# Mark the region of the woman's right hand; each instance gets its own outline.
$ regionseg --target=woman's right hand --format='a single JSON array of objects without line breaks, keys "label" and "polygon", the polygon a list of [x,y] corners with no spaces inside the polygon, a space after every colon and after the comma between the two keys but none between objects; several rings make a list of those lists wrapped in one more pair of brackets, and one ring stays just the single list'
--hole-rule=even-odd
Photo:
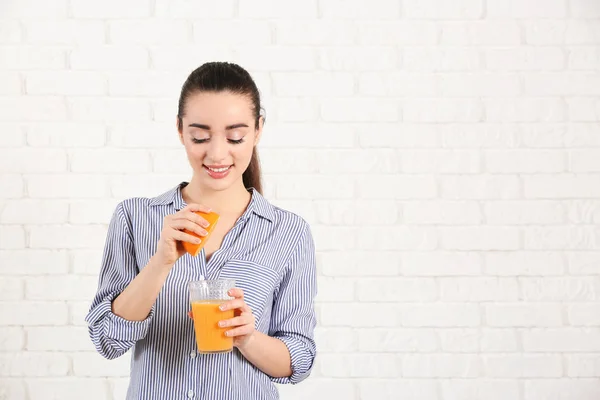
[{"label": "woman's right hand", "polygon": [[208,207],[196,204],[190,204],[174,214],[168,215],[163,219],[163,226],[155,255],[160,263],[171,268],[180,257],[186,253],[181,242],[184,241],[195,244],[201,243],[199,239],[187,233],[183,232],[184,228],[203,237],[207,235],[205,228],[210,224],[202,217],[194,212],[198,211],[207,213],[211,211]]}]

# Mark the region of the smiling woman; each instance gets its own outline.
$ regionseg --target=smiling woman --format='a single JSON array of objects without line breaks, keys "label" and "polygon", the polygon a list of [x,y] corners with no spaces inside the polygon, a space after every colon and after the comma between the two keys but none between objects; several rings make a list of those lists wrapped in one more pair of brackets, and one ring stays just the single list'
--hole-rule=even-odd
[{"label": "smiling woman", "polygon": [[[316,354],[314,338],[316,281],[315,248],[310,228],[299,215],[274,206],[263,197],[257,147],[265,120],[260,114],[260,94],[252,78],[242,67],[229,63],[212,62],[202,65],[191,73],[182,87],[177,116],[177,131],[193,171],[190,181],[180,183],[170,190],[153,198],[130,198],[119,203],[110,222],[99,278],[99,286],[86,319],[92,341],[100,354],[109,359],[117,358],[132,348],[131,378],[126,399],[166,399],[170,398],[225,399],[279,399],[276,383],[298,383],[310,375]],[[233,342],[233,351],[216,354],[204,354],[197,351],[194,324],[189,318],[190,304],[188,283],[204,279],[233,279],[236,285],[227,292],[230,299],[220,306],[224,316],[218,325]],[[184,243],[203,246],[197,256],[187,253]],[[208,218],[209,213],[216,214],[218,218]],[[233,317],[225,312],[235,310]]]}]

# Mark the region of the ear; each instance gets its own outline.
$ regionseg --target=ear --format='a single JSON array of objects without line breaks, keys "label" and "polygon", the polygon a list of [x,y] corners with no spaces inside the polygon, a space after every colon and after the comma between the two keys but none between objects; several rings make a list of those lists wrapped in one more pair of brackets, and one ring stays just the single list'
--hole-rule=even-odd
[{"label": "ear", "polygon": [[254,146],[258,145],[259,142],[262,135],[262,133],[264,125],[264,116],[260,116],[259,118],[258,125],[257,129],[256,129],[254,141]]}]

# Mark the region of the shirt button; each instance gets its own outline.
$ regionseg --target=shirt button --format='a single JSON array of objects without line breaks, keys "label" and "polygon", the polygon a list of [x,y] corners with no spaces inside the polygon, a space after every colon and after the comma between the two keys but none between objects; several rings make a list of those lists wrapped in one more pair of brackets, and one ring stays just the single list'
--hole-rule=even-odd
[{"label": "shirt button", "polygon": [[196,357],[196,352],[194,351],[193,350],[190,354],[190,356],[192,359]]},{"label": "shirt button", "polygon": [[191,390],[189,390],[187,394],[187,395],[188,398],[192,398],[194,396],[194,392]]}]

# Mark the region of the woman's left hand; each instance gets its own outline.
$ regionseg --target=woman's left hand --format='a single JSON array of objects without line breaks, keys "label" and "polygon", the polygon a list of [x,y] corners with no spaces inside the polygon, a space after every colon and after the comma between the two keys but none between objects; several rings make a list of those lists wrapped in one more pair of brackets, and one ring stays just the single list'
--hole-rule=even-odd
[{"label": "woman's left hand", "polygon": [[234,329],[229,329],[224,333],[229,337],[233,337],[233,344],[235,347],[242,348],[251,340],[255,332],[255,318],[250,307],[245,303],[243,290],[238,288],[232,288],[228,294],[235,299],[223,303],[220,307],[222,311],[234,309],[234,318],[223,320],[219,322],[219,326],[225,328],[232,328]]}]

